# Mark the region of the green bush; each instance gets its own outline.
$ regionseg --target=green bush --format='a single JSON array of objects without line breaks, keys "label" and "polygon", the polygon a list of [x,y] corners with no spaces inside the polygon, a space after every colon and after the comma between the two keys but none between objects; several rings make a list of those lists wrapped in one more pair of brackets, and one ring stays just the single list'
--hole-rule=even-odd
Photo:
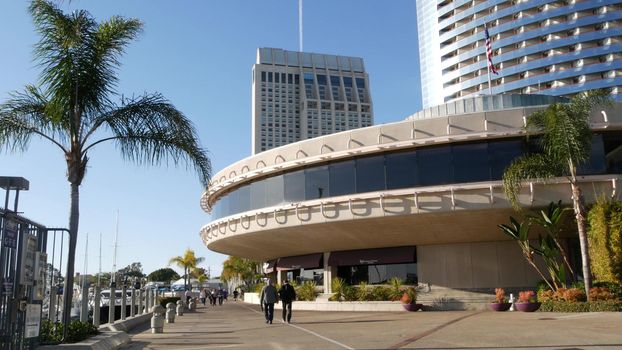
[{"label": "green bush", "polygon": [[159,302],[159,303],[162,307],[166,308],[166,305],[170,302],[176,304],[179,299],[180,301],[180,297],[160,297],[162,298],[158,298]]},{"label": "green bush", "polygon": [[333,292],[333,295],[328,299],[331,301],[341,301],[344,299],[345,289],[347,285],[343,279],[336,277],[338,278],[333,278],[331,282],[331,288]]},{"label": "green bush", "polygon": [[357,289],[349,285],[346,285],[344,289],[344,299],[347,301],[356,301],[358,296],[357,295]]},{"label": "green bush", "polygon": [[361,282],[358,287],[356,292],[357,296],[356,296],[358,301],[368,301],[372,300],[372,297],[371,288],[368,288],[368,284],[364,282]]},{"label": "green bush", "polygon": [[372,300],[377,301],[392,301],[393,299],[393,291],[391,287],[381,286],[375,286],[372,290],[371,292],[372,296]]},{"label": "green bush", "polygon": [[390,279],[389,278],[390,291],[390,295],[388,300],[397,301],[398,299],[399,301],[402,296],[404,291],[403,290],[403,281],[398,277],[394,277]]},{"label": "green bush", "polygon": [[618,201],[609,201],[603,197],[598,199],[597,203],[591,208],[588,214],[589,227],[589,251],[592,270],[595,279],[602,281],[610,281],[618,284],[622,284],[622,202]]},{"label": "green bush", "polygon": [[550,301],[546,301],[541,303],[540,311],[549,312],[617,312],[622,311],[622,302],[618,301],[610,300],[608,301],[577,302]]},{"label": "green bush", "polygon": [[600,282],[600,281],[593,284],[593,287],[607,288],[608,290],[614,294],[617,298],[622,300],[622,286],[614,282]]},{"label": "green bush", "polygon": [[[64,342],[71,343],[76,343],[88,338],[99,333],[96,327],[90,323],[86,322],[82,322],[75,320],[70,323],[68,327],[67,338]],[[63,323],[58,323],[54,324],[49,320],[43,320],[42,323],[40,333],[40,343],[54,343],[62,341],[63,327]]]},{"label": "green bush", "polygon": [[313,281],[306,281],[301,284],[301,285],[296,287],[296,290],[297,300],[304,301],[314,301],[319,293],[316,290],[316,283]]}]

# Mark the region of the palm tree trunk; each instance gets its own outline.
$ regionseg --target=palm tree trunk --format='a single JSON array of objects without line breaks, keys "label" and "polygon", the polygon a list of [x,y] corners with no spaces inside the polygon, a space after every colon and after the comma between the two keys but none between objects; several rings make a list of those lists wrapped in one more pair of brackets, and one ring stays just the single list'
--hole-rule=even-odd
[{"label": "palm tree trunk", "polygon": [[591,268],[589,254],[589,246],[586,229],[586,211],[582,192],[576,181],[571,181],[571,185],[573,197],[573,204],[579,238],[582,263],[582,269],[586,295],[589,302],[590,300],[589,291],[592,286],[591,273]]},{"label": "palm tree trunk", "polygon": [[69,230],[69,243],[66,279],[64,293],[63,322],[65,326],[63,329],[64,339],[66,339],[67,331],[71,316],[72,301],[73,293],[74,268],[79,219],[79,185],[71,182]]}]

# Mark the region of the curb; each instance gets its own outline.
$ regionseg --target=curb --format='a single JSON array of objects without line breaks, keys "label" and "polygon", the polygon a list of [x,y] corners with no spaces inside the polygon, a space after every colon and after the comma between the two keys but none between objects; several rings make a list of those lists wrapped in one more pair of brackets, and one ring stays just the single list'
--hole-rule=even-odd
[{"label": "curb", "polygon": [[78,343],[70,344],[49,345],[38,347],[38,349],[45,350],[61,349],[82,350],[115,350],[128,343],[129,343],[130,339],[129,335],[121,331],[104,331],[99,334],[84,341]]}]

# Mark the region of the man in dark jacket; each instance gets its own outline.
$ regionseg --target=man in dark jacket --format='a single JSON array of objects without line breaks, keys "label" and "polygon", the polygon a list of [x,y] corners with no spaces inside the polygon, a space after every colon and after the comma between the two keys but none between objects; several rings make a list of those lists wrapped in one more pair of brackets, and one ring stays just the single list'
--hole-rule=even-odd
[{"label": "man in dark jacket", "polygon": [[287,279],[284,281],[282,286],[279,290],[279,298],[283,301],[282,308],[282,314],[283,322],[291,323],[292,311],[292,303],[296,298],[296,293],[294,287],[290,285]]}]

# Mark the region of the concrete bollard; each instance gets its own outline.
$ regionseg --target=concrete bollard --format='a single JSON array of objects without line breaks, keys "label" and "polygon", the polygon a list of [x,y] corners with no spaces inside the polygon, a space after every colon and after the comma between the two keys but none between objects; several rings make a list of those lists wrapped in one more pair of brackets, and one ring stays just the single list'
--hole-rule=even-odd
[{"label": "concrete bollard", "polygon": [[126,318],[127,297],[127,290],[126,286],[123,286],[122,288],[121,299],[121,316],[120,314],[121,320],[125,320]]},{"label": "concrete bollard", "polygon": [[130,313],[130,317],[135,317],[136,315],[135,309],[136,303],[136,289],[132,288],[130,289],[131,293],[130,304],[131,304]]},{"label": "concrete bollard", "polygon": [[170,302],[166,304],[166,323],[174,323],[175,317],[175,309],[176,305],[174,303]]},{"label": "concrete bollard", "polygon": [[109,310],[108,323],[112,324],[115,320],[116,297],[116,291],[114,286],[111,286],[110,289],[109,306]]},{"label": "concrete bollard", "polygon": [[184,304],[182,300],[178,300],[177,302],[176,311],[177,316],[183,316],[184,312]]},{"label": "concrete bollard", "polygon": [[143,291],[142,289],[138,289],[138,314],[140,315],[144,314],[143,305]]},{"label": "concrete bollard", "polygon": [[163,332],[164,322],[164,318],[163,313],[164,315],[165,310],[161,305],[157,305],[151,308],[153,313],[151,320],[151,333],[161,333]]},{"label": "concrete bollard", "polygon": [[193,312],[194,310],[195,312],[196,306],[196,301],[194,298],[190,300],[189,305],[189,311]]}]

